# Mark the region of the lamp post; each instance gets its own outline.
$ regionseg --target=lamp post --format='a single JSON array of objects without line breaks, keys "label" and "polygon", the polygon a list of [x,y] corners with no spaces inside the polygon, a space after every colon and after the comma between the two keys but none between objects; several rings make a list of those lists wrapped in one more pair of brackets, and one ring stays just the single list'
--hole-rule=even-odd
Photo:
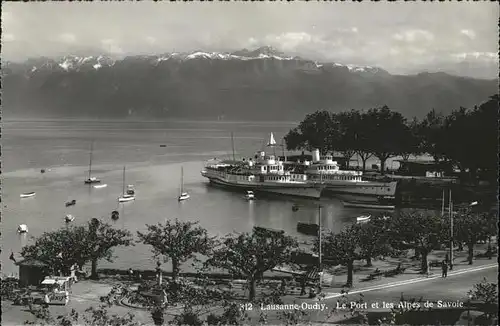
[{"label": "lamp post", "polygon": [[319,248],[319,281],[318,292],[321,293],[322,287],[322,277],[323,273],[322,266],[322,233],[321,214],[321,210],[322,206],[318,204],[318,228]]},{"label": "lamp post", "polygon": [[450,270],[453,270],[453,206],[451,194],[451,189],[450,187],[449,194],[449,205],[450,225]]},{"label": "lamp post", "polygon": [[470,326],[470,308],[472,296],[471,294],[468,295],[468,299],[467,316],[467,325]]}]

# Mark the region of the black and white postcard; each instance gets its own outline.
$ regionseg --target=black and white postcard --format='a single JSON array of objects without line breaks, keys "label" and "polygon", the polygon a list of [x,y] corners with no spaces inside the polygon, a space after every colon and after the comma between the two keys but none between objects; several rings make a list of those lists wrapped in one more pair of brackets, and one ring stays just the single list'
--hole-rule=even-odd
[{"label": "black and white postcard", "polygon": [[384,325],[498,325],[498,206],[499,10],[496,2],[378,1],[176,1],[57,1],[53,2],[1,2],[1,281],[2,325],[280,325],[309,324]]}]

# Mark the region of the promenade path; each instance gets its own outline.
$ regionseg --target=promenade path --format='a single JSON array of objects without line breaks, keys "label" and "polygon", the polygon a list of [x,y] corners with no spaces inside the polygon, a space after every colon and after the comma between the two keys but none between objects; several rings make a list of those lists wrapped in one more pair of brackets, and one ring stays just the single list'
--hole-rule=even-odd
[{"label": "promenade path", "polygon": [[[407,292],[403,288],[411,288],[411,284],[440,282],[441,274],[441,267],[431,268],[431,275],[422,275],[419,270],[420,261],[409,258],[388,258],[384,260],[373,260],[373,267],[365,267],[362,261],[356,262],[353,287],[349,289],[343,287],[347,279],[345,268],[341,267],[325,272],[323,279],[323,297],[320,301],[331,302],[336,301],[341,295],[342,290],[349,290],[350,295],[371,292],[378,295],[383,295],[384,291],[394,291],[387,295],[392,298],[395,293],[405,292],[408,296],[412,296],[412,292],[419,294],[414,291]],[[50,306],[50,310],[55,316],[69,312],[73,309],[81,313],[90,306],[98,306],[100,302],[99,298],[108,294],[114,285],[122,284],[124,282],[111,277],[97,281],[83,280],[73,285],[70,302],[67,306]],[[447,274],[450,279],[460,274],[461,279],[478,281],[485,275],[491,274],[491,270],[498,267],[496,254],[492,259],[482,258],[475,258],[472,266],[466,262],[467,251],[455,252],[454,269]],[[32,316],[24,307],[14,306],[9,302],[2,300],[2,325],[18,325],[27,320],[35,321]],[[151,324],[152,320],[148,311],[144,309],[121,306],[114,306],[109,309],[110,313],[123,315],[130,311],[138,321],[145,324]],[[300,296],[300,290],[298,286],[287,286],[287,295],[282,298],[285,303],[318,302],[318,298],[310,299],[306,296]],[[368,281],[366,277],[377,268],[382,271],[396,268],[399,263],[405,269],[404,273],[389,277],[381,277]],[[233,291],[243,299],[247,293],[246,287],[240,282],[233,282]],[[437,250],[427,257],[429,261],[442,261],[446,254],[446,250]],[[180,307],[167,308],[165,316],[167,320],[171,319],[181,311]],[[476,245],[475,255],[486,251],[486,244]],[[319,313],[315,318],[321,319],[327,317]],[[461,282],[471,288],[470,282]],[[452,294],[458,288],[450,288]],[[263,289],[258,287],[257,294]],[[477,275],[472,278],[467,275]],[[449,290],[443,290],[443,295]],[[133,286],[139,285],[127,283]],[[465,290],[460,288],[459,292]],[[491,245],[496,247],[496,243]]]}]

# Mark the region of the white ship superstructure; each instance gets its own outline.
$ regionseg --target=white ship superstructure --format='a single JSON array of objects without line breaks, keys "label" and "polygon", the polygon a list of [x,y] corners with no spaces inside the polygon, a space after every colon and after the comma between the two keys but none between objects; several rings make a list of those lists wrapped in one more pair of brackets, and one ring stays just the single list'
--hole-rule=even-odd
[{"label": "white ship superstructure", "polygon": [[385,203],[395,200],[397,182],[379,182],[362,180],[362,171],[341,170],[339,164],[333,160],[333,156],[329,155],[320,156],[319,150],[314,150],[312,157],[312,161],[307,161],[301,162],[305,167],[305,173],[309,181],[318,182],[325,184],[327,193],[332,193],[337,197],[347,201],[362,202]]},{"label": "white ship superstructure", "polygon": [[238,161],[223,161],[213,160],[207,164],[201,174],[210,180],[210,182],[219,185],[248,191],[263,192],[284,195],[294,196],[317,199],[321,197],[322,188],[321,184],[314,182],[310,182],[305,174],[285,171],[283,162],[279,160],[273,155],[267,155],[263,151],[255,155],[254,159],[250,159]]}]

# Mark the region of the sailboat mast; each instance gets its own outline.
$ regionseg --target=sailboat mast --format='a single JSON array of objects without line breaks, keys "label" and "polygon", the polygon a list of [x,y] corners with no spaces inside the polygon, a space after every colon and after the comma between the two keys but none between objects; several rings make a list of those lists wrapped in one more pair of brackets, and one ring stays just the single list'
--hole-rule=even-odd
[{"label": "sailboat mast", "polygon": [[180,193],[182,196],[183,190],[183,168],[181,165],[181,184]]},{"label": "sailboat mast", "polygon": [[125,165],[123,168],[123,178],[122,193],[124,196],[125,192]]},{"label": "sailboat mast", "polygon": [[92,166],[93,147],[93,140],[91,143],[90,151],[89,166],[88,178],[90,181],[91,176]]},{"label": "sailboat mast", "polygon": [[234,136],[232,131],[231,133],[231,137],[232,149],[232,153],[233,161],[235,161],[235,155],[234,140]]}]

